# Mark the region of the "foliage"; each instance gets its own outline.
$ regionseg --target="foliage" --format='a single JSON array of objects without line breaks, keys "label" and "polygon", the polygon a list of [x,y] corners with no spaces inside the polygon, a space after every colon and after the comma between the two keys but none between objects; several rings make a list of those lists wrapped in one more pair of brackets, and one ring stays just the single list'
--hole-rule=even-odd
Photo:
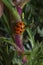
[{"label": "foliage", "polygon": [[[9,0],[2,0],[3,4],[4,2],[5,8],[5,9],[1,18],[0,19],[0,65],[26,65],[26,63],[22,64],[22,59],[24,55],[27,55],[28,59],[28,65],[43,65],[43,0],[39,1],[41,0],[29,0],[31,1],[27,3],[22,10],[22,14],[21,18],[24,22],[26,26],[25,29],[24,33],[22,34],[23,38],[22,39],[25,51],[24,52],[24,53],[19,56],[18,54],[18,50],[16,50],[21,48],[18,48],[18,47],[15,42],[15,40],[12,35],[13,32],[12,31],[10,21],[11,21],[10,18],[10,13],[14,19],[15,22],[16,18],[18,21],[20,18],[20,16],[19,16],[17,11],[15,7],[13,7]],[[15,49],[16,48],[18,49]]]}]

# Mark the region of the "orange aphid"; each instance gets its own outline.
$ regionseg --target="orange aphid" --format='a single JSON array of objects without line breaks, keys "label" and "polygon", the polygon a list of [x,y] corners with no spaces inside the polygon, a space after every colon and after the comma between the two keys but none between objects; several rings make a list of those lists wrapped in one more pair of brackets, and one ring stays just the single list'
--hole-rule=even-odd
[{"label": "orange aphid", "polygon": [[24,32],[25,28],[25,26],[24,22],[17,22],[15,28],[15,32],[16,34],[20,34]]}]

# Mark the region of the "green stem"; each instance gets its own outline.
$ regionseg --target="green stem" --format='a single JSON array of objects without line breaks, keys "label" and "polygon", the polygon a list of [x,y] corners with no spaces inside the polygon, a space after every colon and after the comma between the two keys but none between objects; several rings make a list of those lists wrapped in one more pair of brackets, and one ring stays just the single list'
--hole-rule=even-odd
[{"label": "green stem", "polygon": [[16,21],[21,21],[21,18],[18,13],[15,7],[14,8],[8,0],[2,0],[2,1],[9,10],[10,12],[11,10],[11,12],[14,17]]},{"label": "green stem", "polygon": [[11,33],[10,27],[7,19],[4,13],[3,16],[4,21],[3,21],[6,25],[8,32]]},{"label": "green stem", "polygon": [[[34,41],[34,36],[32,34],[31,30],[29,28],[26,28],[27,33],[28,33],[29,37],[28,36],[29,40],[31,42],[33,48],[34,47],[35,41]],[[30,38],[29,37],[30,37]]]},{"label": "green stem", "polygon": [[11,40],[13,39],[8,40],[10,39],[4,37],[0,37],[0,40],[6,42],[6,43],[11,45],[15,47],[14,48],[18,49],[17,50],[17,51],[21,51],[21,49]]},{"label": "green stem", "polygon": [[[16,49],[21,51],[21,49],[11,40],[13,39],[8,40],[10,39],[4,37],[0,37],[0,40],[6,42],[6,43],[11,45],[15,47],[13,48],[17,48]],[[27,51],[27,52],[24,51],[23,55],[30,55],[31,51]],[[17,52],[17,51],[16,50],[16,52]]]},{"label": "green stem", "polygon": [[14,39],[12,35],[12,31],[11,28],[9,24],[9,22],[6,17],[4,13],[3,15],[4,23],[5,23],[7,27],[7,31],[8,31],[10,36],[14,42]]}]

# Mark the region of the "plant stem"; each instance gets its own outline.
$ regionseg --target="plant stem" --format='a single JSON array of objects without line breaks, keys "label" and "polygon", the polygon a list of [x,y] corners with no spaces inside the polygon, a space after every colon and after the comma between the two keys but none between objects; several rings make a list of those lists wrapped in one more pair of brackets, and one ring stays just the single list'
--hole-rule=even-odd
[{"label": "plant stem", "polygon": [[30,38],[29,39],[30,43],[31,41],[32,47],[33,48],[35,43],[34,39],[34,35],[33,37],[31,30],[28,28],[26,28],[26,30]]},{"label": "plant stem", "polygon": [[11,40],[13,39],[8,40],[10,39],[4,37],[0,37],[0,41],[1,40],[7,43],[8,44],[9,44],[13,46],[15,46],[13,47],[17,50],[15,51],[23,51]]},{"label": "plant stem", "polygon": [[9,12],[10,10],[13,15],[15,20],[16,21],[21,21],[21,18],[18,13],[15,7],[14,8],[8,0],[2,0],[2,1],[6,6],[9,10]]}]

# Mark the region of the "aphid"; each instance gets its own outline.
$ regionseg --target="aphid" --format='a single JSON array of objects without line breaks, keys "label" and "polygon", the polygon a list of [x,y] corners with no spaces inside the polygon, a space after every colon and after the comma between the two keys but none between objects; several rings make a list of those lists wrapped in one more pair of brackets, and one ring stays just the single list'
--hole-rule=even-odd
[{"label": "aphid", "polygon": [[24,22],[17,22],[15,28],[15,32],[16,34],[20,34],[24,32],[25,28],[25,26]]}]

